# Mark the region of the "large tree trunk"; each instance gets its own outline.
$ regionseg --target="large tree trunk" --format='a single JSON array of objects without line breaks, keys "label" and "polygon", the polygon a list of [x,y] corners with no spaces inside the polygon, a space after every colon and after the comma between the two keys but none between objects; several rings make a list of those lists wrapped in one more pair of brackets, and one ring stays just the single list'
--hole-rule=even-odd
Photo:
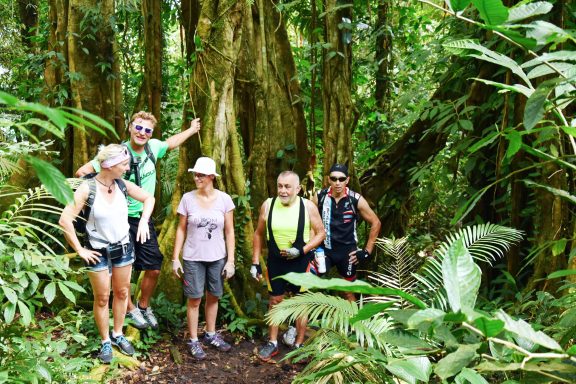
[{"label": "large tree trunk", "polygon": [[249,160],[247,171],[251,187],[252,205],[257,208],[268,197],[276,193],[276,176],[282,171],[292,169],[302,177],[308,171],[310,155],[308,150],[306,126],[299,82],[296,78],[296,71],[289,40],[284,22],[272,2],[265,0],[258,0],[250,7],[245,7],[242,46],[236,79],[236,96],[245,153]]},{"label": "large tree trunk", "polygon": [[[198,140],[195,138],[181,147],[178,176],[172,200],[172,210],[164,222],[160,243],[163,254],[167,256],[162,272],[159,290],[164,291],[171,300],[182,301],[181,288],[175,285],[171,273],[171,262],[177,218],[176,210],[183,193],[192,189],[192,178],[186,170],[200,154],[215,159],[221,177],[218,181],[218,188],[232,195],[245,196],[246,192],[245,178],[242,162],[239,136],[236,127],[236,112],[234,106],[234,80],[242,34],[242,19],[245,3],[232,0],[204,1],[201,6],[196,34],[202,43],[203,49],[197,56],[190,85],[191,104],[186,108],[202,119],[201,140],[201,148],[198,148]],[[249,208],[240,205],[235,211],[235,220],[238,267],[237,274],[232,281],[233,291],[227,283],[226,290],[231,296],[233,304],[237,301],[244,302],[251,292],[248,277],[245,272],[248,268],[240,266],[242,261],[248,267],[251,256],[251,235],[253,231]],[[186,111],[183,129],[187,126],[188,115]],[[235,309],[241,314],[242,309],[238,305]],[[217,24],[212,24],[212,20],[219,20]],[[187,27],[186,32],[191,33]]]},{"label": "large tree trunk", "polygon": [[324,148],[323,173],[326,184],[329,169],[333,163],[346,163],[352,176],[352,185],[357,184],[354,172],[352,134],[357,124],[358,112],[352,100],[352,28],[351,24],[352,16],[352,7],[338,8],[341,4],[336,0],[325,0],[325,9],[324,24],[326,48],[323,54],[323,107],[324,117],[323,128]]}]

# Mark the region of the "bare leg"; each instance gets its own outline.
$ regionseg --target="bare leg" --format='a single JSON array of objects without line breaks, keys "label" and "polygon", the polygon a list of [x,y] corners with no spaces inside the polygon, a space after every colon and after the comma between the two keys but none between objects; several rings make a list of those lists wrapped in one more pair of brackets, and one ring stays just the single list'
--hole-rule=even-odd
[{"label": "bare leg", "polygon": [[[284,298],[284,295],[280,295],[278,296],[270,296],[269,301],[269,310],[270,310],[276,305],[282,302]],[[269,328],[269,340],[275,342],[277,341],[278,333],[278,326],[270,325]]]},{"label": "bare leg", "polygon": [[305,334],[307,327],[307,322],[308,324],[307,318],[298,318],[296,321],[297,336],[295,342],[295,344],[301,345],[304,342]]},{"label": "bare leg", "polygon": [[107,340],[109,337],[109,309],[110,281],[108,269],[97,272],[90,272],[88,273],[93,292],[94,299],[93,310],[96,324],[102,340]]},{"label": "bare leg", "polygon": [[[145,270],[144,273],[140,288],[140,297],[135,301],[139,302],[141,307],[145,308],[149,306],[149,302],[155,290],[160,274],[160,270]],[[128,303],[128,311],[135,309],[135,304],[129,296]]]},{"label": "bare leg", "polygon": [[123,333],[122,332],[123,325],[126,314],[126,310],[130,289],[130,278],[132,265],[128,265],[126,266],[112,269],[112,286],[114,294],[112,307],[114,324],[113,330],[117,334]]},{"label": "bare leg", "polygon": [[218,310],[219,298],[215,296],[208,292],[206,292],[205,312],[206,324],[206,332],[216,332],[216,321]]},{"label": "bare leg", "polygon": [[199,307],[201,302],[201,298],[189,298],[187,304],[187,314],[189,334],[191,339],[198,339],[198,329]]}]

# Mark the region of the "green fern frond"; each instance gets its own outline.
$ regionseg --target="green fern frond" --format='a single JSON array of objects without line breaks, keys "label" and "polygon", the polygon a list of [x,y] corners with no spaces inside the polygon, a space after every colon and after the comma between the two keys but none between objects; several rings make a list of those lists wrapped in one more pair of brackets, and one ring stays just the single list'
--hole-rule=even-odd
[{"label": "green fern frond", "polygon": [[467,227],[460,230],[455,234],[448,236],[448,238],[434,254],[435,256],[427,259],[421,269],[415,276],[419,283],[417,290],[419,297],[435,306],[446,310],[447,306],[446,292],[443,288],[442,268],[441,265],[442,261],[447,254],[449,247],[455,242],[462,239],[465,246],[475,260],[485,262],[491,265],[495,261],[504,256],[505,252],[509,250],[513,243],[519,242],[522,238],[522,232],[515,229],[488,223]]},{"label": "green fern frond", "polygon": [[354,316],[358,311],[358,306],[356,302],[351,302],[340,297],[326,294],[319,292],[308,292],[285,300],[273,307],[266,316],[267,320],[270,324],[277,325],[287,322],[294,321],[298,318],[303,317],[307,318],[311,322],[318,321],[322,328],[329,328],[345,334],[349,333],[350,327],[350,318]]}]

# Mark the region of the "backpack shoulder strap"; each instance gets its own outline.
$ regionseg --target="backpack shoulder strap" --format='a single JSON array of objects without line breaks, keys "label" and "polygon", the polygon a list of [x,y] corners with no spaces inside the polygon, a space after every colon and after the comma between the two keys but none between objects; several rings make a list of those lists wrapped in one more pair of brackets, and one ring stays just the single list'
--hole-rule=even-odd
[{"label": "backpack shoulder strap", "polygon": [[119,188],[127,199],[128,195],[128,194],[126,185],[123,179],[115,179],[115,181]]},{"label": "backpack shoulder strap", "polygon": [[86,220],[88,220],[92,207],[94,203],[96,192],[96,184],[94,178],[88,178],[87,181],[89,187],[89,191],[88,198],[85,203],[85,216]]},{"label": "backpack shoulder strap", "polygon": [[152,151],[148,142],[145,145],[145,151],[147,155],[147,159],[148,158],[151,160],[154,165],[156,165],[156,160],[154,155]]},{"label": "backpack shoulder strap", "polygon": [[358,206],[359,200],[361,196],[360,194],[350,189],[348,189],[348,196],[351,201],[352,205],[351,203],[352,210],[354,211],[355,216],[359,217],[358,212]]}]

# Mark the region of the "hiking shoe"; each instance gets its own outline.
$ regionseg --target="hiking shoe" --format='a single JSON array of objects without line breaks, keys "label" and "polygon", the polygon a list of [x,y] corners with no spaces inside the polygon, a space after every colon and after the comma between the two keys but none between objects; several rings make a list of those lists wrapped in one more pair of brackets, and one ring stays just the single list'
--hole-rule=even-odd
[{"label": "hiking shoe", "polygon": [[134,354],[135,352],[134,348],[130,342],[122,335],[116,336],[118,337],[110,336],[110,337],[112,345],[117,346],[120,350],[123,353],[130,356]]},{"label": "hiking shoe", "polygon": [[273,356],[277,355],[279,351],[278,346],[269,341],[261,348],[258,354],[258,356],[261,360],[266,361],[270,360]]},{"label": "hiking shoe", "polygon": [[214,347],[220,351],[225,352],[229,351],[231,349],[231,345],[224,341],[221,336],[217,333],[216,333],[212,336],[207,335],[209,334],[205,334],[203,341],[206,344],[210,345]]},{"label": "hiking shoe", "polygon": [[158,328],[158,323],[157,319],[152,310],[150,306],[149,306],[144,310],[140,309],[140,311],[143,317],[148,324],[151,328],[156,329]]},{"label": "hiking shoe", "polygon": [[206,356],[205,352],[203,351],[202,344],[198,341],[190,341],[189,340],[188,345],[190,349],[190,352],[193,357],[198,360],[202,360],[207,357]]},{"label": "hiking shoe", "polygon": [[149,323],[148,322],[144,317],[141,310],[139,310],[136,306],[134,309],[128,312],[126,316],[130,321],[131,324],[136,328],[141,330],[149,327]]},{"label": "hiking shoe", "polygon": [[285,345],[289,347],[293,347],[295,345],[295,341],[297,333],[296,327],[290,326],[287,331],[283,334],[282,340]]},{"label": "hiking shoe", "polygon": [[109,341],[102,344],[101,349],[98,355],[99,360],[104,364],[108,364],[112,361],[113,355],[112,345],[110,341]]}]

